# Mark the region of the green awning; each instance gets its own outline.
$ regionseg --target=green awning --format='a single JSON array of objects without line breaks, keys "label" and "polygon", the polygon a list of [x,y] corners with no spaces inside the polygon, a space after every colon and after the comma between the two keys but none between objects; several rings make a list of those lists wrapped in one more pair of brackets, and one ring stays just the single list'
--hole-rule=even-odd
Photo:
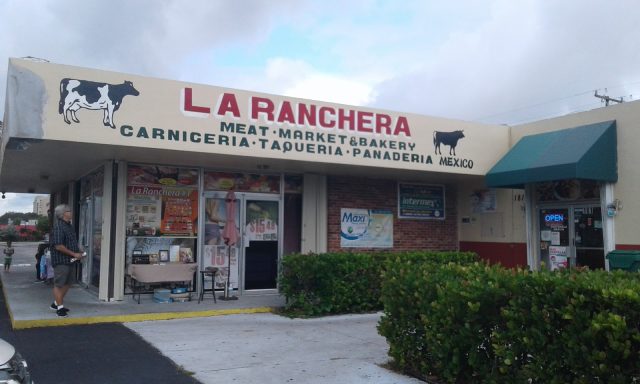
[{"label": "green awning", "polygon": [[533,135],[524,137],[486,174],[486,183],[489,187],[498,188],[524,188],[524,184],[567,179],[583,179],[607,182],[617,182],[617,152],[616,121],[609,121],[599,123],[580,126],[573,128]]}]

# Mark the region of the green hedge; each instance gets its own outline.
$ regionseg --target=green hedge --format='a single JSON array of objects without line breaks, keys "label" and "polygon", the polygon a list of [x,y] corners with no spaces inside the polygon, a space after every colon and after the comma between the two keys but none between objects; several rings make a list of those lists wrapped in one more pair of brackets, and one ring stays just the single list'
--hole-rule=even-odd
[{"label": "green hedge", "polygon": [[409,252],[401,253],[377,252],[375,253],[354,253],[298,254],[287,255],[283,259],[278,290],[286,297],[287,302],[285,311],[294,316],[316,316],[329,314],[369,312],[383,309],[380,298],[383,275],[388,266],[398,262],[417,264],[433,264],[453,262],[471,263],[478,259],[474,253],[454,252]]},{"label": "green hedge", "polygon": [[464,266],[451,264],[434,267],[409,263],[398,263],[387,271],[382,292],[385,313],[379,324],[379,331],[390,344],[390,355],[399,368],[422,377],[434,377],[448,383],[527,383],[580,383],[630,383],[640,379],[640,274],[598,271],[532,272],[505,269],[478,263]]}]

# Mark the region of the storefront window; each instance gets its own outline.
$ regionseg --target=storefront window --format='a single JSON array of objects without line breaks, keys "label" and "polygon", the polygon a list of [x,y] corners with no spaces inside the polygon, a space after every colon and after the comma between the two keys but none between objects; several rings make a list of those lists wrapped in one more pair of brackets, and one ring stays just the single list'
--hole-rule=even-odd
[{"label": "storefront window", "polygon": [[198,212],[198,169],[150,165],[128,165],[126,232],[127,236],[126,251],[128,265],[132,263],[154,264],[175,263],[191,263],[197,260],[196,248]]},{"label": "storefront window", "polygon": [[79,231],[79,243],[83,250],[87,252],[87,258],[82,262],[78,268],[78,278],[84,285],[90,288],[98,288],[100,285],[100,271],[102,251],[101,247],[103,235],[102,230],[102,203],[104,180],[104,171],[102,167],[86,177],[83,177],[80,181],[80,189],[79,212],[78,217],[79,223],[78,227]]}]

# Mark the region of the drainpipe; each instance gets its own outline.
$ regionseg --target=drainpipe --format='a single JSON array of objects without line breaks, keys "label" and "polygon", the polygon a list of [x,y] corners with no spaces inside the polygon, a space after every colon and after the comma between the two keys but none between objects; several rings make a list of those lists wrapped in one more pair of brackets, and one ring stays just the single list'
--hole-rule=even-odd
[{"label": "drainpipe", "polygon": [[527,240],[527,264],[531,270],[539,270],[540,267],[538,251],[539,239],[539,234],[537,228],[537,224],[535,221],[536,215],[534,211],[535,210],[534,191],[534,184],[527,184],[525,187],[525,217]]},{"label": "drainpipe", "polygon": [[[600,201],[603,226],[603,240],[605,260],[605,268],[608,272],[610,270],[609,261],[605,256],[616,248],[615,233],[615,217],[619,212],[621,204],[615,199],[614,188],[613,183],[606,183],[600,188],[601,203]],[[610,204],[614,204],[616,208],[613,216],[609,216],[607,206]]]}]

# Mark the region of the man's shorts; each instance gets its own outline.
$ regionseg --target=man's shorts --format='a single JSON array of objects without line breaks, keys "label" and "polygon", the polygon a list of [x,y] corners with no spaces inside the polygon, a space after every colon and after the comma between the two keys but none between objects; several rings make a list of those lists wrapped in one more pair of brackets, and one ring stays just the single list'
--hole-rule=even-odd
[{"label": "man's shorts", "polygon": [[75,283],[75,268],[71,265],[65,264],[60,265],[53,266],[54,272],[54,278],[53,282],[55,287],[60,288]]},{"label": "man's shorts", "polygon": [[10,257],[5,257],[4,262],[5,266],[10,266],[12,262],[12,258]]}]

